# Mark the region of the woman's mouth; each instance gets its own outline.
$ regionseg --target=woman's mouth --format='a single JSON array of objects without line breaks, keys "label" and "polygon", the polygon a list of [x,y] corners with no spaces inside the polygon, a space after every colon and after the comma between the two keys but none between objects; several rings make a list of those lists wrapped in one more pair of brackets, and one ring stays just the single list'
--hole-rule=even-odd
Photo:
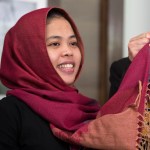
[{"label": "woman's mouth", "polygon": [[63,72],[68,74],[69,72],[69,74],[74,72],[74,70],[75,64],[73,63],[63,63],[58,65],[59,70]]}]

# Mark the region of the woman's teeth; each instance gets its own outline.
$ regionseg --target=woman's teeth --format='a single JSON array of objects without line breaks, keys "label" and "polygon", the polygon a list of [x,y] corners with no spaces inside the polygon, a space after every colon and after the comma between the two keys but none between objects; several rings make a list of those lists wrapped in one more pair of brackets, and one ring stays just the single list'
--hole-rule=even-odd
[{"label": "woman's teeth", "polygon": [[58,66],[61,68],[73,68],[75,66],[72,64],[62,64]]}]

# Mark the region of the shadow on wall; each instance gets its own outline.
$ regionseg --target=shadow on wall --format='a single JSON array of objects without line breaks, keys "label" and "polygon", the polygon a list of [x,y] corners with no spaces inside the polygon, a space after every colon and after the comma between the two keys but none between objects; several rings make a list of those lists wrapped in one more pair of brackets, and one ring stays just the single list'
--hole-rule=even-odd
[{"label": "shadow on wall", "polygon": [[6,92],[8,89],[1,84],[3,83],[0,83],[0,99],[1,101],[2,97],[4,97]]}]

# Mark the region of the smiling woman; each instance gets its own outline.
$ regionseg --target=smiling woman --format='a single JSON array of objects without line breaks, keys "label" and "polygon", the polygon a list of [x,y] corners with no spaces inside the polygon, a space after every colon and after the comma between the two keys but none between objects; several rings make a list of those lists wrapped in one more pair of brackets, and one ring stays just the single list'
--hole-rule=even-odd
[{"label": "smiling woman", "polygon": [[[35,10],[26,14],[20,18],[17,22],[7,33],[5,37],[0,72],[0,78],[3,84],[10,89],[7,93],[7,96],[0,100],[0,150],[18,149],[31,150],[48,150],[52,147],[57,150],[76,150],[88,148],[88,149],[121,150],[125,149],[130,150],[137,150],[140,145],[140,141],[144,139],[149,142],[149,132],[144,132],[147,127],[147,118],[143,118],[146,113],[144,106],[146,101],[149,101],[146,97],[149,93],[148,81],[150,61],[149,61],[149,46],[146,45],[140,52],[138,56],[134,59],[121,84],[116,94],[104,105],[100,108],[98,102],[86,96],[82,95],[74,85],[81,71],[84,57],[84,50],[82,40],[75,24],[67,12],[61,8],[52,7]],[[139,71],[135,76],[135,70]],[[50,15],[55,12],[54,16]]]},{"label": "smiling woman", "polygon": [[[66,84],[71,85],[73,85],[81,63],[81,54],[76,37],[74,32],[70,24],[62,15],[58,14],[54,16],[53,17],[53,12],[52,10],[48,16],[46,31],[46,42],[48,54],[50,58],[51,62],[53,66],[56,71]],[[61,27],[60,25],[61,23]]]},{"label": "smiling woman", "polygon": [[[97,101],[80,94],[74,84],[80,73],[83,63],[84,56],[83,53],[83,44],[79,33],[72,19],[63,9],[50,7],[51,8],[44,8],[33,11],[21,17],[18,22],[6,33],[0,71],[0,79],[5,86],[10,89],[7,93],[7,96],[0,101],[0,149],[19,149],[30,150],[28,149],[37,150],[47,150],[51,147],[58,150],[66,150],[75,147],[71,142],[66,142],[65,137],[61,138],[59,135],[63,134],[74,133],[86,121],[96,117],[96,114],[99,109]],[[63,130],[56,133],[57,128],[58,129]]]}]

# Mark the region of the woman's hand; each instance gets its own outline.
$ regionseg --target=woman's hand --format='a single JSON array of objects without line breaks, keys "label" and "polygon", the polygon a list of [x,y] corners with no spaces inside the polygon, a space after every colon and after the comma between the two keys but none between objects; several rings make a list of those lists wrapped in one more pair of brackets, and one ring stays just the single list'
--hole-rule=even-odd
[{"label": "woman's hand", "polygon": [[129,58],[132,62],[133,59],[137,54],[140,50],[141,48],[142,50],[143,46],[150,42],[150,32],[145,32],[147,33],[143,33],[132,38],[130,40],[128,44],[128,52]]}]

